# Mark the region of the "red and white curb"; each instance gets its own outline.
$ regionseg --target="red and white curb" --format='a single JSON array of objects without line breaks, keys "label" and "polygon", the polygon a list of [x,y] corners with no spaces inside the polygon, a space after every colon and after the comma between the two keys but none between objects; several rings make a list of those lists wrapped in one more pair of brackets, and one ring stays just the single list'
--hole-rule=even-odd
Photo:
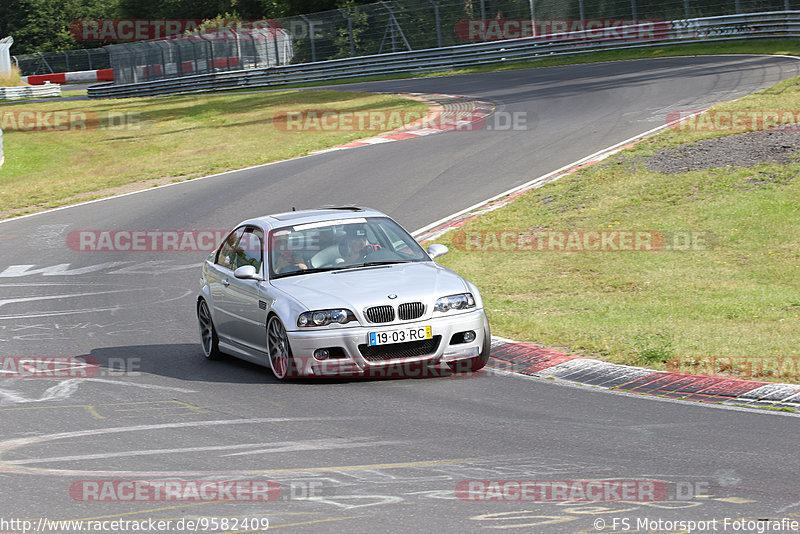
[{"label": "red and white curb", "polygon": [[674,399],[750,407],[800,409],[800,384],[771,383],[726,377],[698,375],[648,369],[610,363],[583,357],[528,343],[520,343],[494,337],[489,364],[490,368],[526,375],[563,380],[580,384],[626,392],[660,396]]},{"label": "red and white curb", "polygon": [[[649,369],[610,363],[574,355],[530,343],[524,343],[493,337],[489,368],[520,374],[563,380],[579,384],[633,393],[661,396],[674,399],[750,407],[800,409],[800,384],[771,383],[726,377],[695,375]],[[601,161],[678,122],[673,121],[621,142],[468,208],[416,231],[412,234],[420,243],[429,242],[447,232],[464,226],[468,221],[486,213],[505,206],[529,191]]]},{"label": "red and white curb", "polygon": [[[338,146],[313,152],[310,154],[318,154],[403,140],[451,131],[471,131],[479,129],[487,117],[495,111],[496,105],[490,102],[461,96],[438,94],[410,93],[391,93],[410,97],[427,103],[431,108],[426,116],[418,120],[391,131],[372,137],[355,140]],[[457,120],[445,119],[449,113]]]},{"label": "red and white curb", "polygon": [[99,69],[101,70],[78,71],[40,75],[33,75],[22,77],[23,81],[31,85],[43,85],[47,82],[60,84],[75,83],[86,83],[106,81],[113,81],[113,69]]}]

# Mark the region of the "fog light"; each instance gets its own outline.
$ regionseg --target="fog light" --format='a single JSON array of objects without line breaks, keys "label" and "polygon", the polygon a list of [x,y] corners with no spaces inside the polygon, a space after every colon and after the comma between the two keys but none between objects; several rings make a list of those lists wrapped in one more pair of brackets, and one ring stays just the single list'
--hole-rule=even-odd
[{"label": "fog light", "polygon": [[318,360],[323,360],[327,359],[330,355],[330,354],[328,349],[317,349],[314,353],[314,358]]},{"label": "fog light", "polygon": [[463,337],[464,342],[468,343],[473,341],[476,339],[476,335],[474,331],[466,331],[468,332],[464,332]]}]

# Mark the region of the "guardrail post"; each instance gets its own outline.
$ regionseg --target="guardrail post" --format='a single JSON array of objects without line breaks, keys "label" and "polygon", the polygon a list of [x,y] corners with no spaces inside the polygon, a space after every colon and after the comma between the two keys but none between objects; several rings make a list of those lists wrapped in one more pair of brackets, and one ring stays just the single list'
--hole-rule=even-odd
[{"label": "guardrail post", "polygon": [[316,53],[315,40],[314,29],[313,25],[305,15],[299,15],[301,19],[305,21],[308,26],[309,35],[312,55],[312,62],[316,62]]}]

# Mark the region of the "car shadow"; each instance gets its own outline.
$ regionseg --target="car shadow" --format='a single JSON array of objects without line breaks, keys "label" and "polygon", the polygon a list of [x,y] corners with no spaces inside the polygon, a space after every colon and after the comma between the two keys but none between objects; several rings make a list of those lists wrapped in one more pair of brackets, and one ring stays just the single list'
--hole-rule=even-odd
[{"label": "car shadow", "polygon": [[[216,361],[205,360],[199,344],[153,344],[149,345],[130,345],[92,349],[88,355],[81,357],[91,366],[95,366],[97,376],[138,377],[144,374],[158,375],[184,381],[249,384],[268,383],[284,383],[276,379],[269,368],[228,356]],[[417,379],[468,378],[480,375],[484,371],[470,372],[449,369],[445,366],[415,365],[397,365],[366,375],[356,375],[348,372],[321,377],[292,377],[285,383],[299,385],[327,384]]]}]

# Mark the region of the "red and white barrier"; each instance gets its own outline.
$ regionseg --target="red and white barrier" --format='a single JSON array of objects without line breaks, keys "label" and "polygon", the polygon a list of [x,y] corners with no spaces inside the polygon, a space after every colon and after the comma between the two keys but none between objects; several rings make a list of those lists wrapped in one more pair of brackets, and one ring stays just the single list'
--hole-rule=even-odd
[{"label": "red and white barrier", "polygon": [[102,69],[100,70],[79,71],[41,75],[34,75],[22,77],[23,81],[31,85],[43,85],[47,82],[60,84],[75,83],[87,83],[105,81],[113,81],[113,69]]}]

